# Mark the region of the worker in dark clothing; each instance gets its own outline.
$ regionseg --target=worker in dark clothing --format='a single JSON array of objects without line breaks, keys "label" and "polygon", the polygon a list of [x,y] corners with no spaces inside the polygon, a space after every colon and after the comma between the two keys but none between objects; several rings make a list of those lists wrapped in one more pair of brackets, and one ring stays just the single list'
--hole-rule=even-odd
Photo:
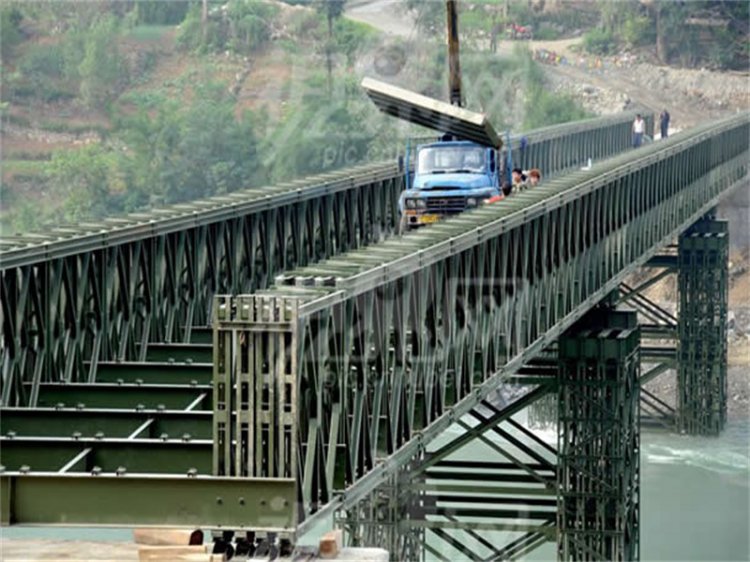
[{"label": "worker in dark clothing", "polygon": [[666,108],[661,113],[659,117],[660,129],[661,134],[661,138],[664,139],[668,138],[668,134],[670,118],[670,115]]},{"label": "worker in dark clothing", "polygon": [[512,171],[512,190],[520,192],[526,188],[527,176],[523,172],[521,168],[514,168]]}]

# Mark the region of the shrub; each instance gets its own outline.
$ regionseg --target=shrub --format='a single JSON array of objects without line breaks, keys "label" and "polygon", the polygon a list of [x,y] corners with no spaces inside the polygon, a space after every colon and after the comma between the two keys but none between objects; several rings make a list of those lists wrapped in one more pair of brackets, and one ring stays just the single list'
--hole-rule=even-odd
[{"label": "shrub", "polygon": [[339,18],[335,23],[334,28],[334,41],[336,45],[336,49],[341,51],[346,56],[348,65],[353,65],[357,54],[376,34],[375,30],[368,25],[343,18]]},{"label": "shrub", "polygon": [[51,77],[59,77],[63,76],[64,70],[64,60],[62,51],[58,45],[33,45],[21,58],[19,62],[19,68],[22,74],[26,77],[38,76]]},{"label": "shrub", "polygon": [[622,27],[621,36],[623,40],[628,46],[633,47],[648,43],[652,43],[655,39],[655,27],[650,18],[638,15],[632,15],[625,20]]},{"label": "shrub", "polygon": [[534,31],[534,40],[548,41],[560,39],[560,32],[552,27],[547,26],[543,26]]},{"label": "shrub", "polygon": [[76,97],[61,79],[64,75],[64,58],[60,47],[56,45],[33,45],[20,59],[17,72],[9,75],[7,79],[9,88],[13,96],[34,98],[48,102]]},{"label": "shrub", "polygon": [[610,32],[597,28],[587,32],[584,36],[583,41],[584,49],[591,54],[602,55],[607,55],[614,51],[616,44],[614,36]]},{"label": "shrub", "polygon": [[524,129],[528,130],[551,125],[584,119],[589,116],[586,111],[577,104],[574,99],[569,96],[552,93],[541,87],[535,87],[530,90],[530,95],[526,102],[526,113],[524,121]]},{"label": "shrub", "polygon": [[22,19],[22,15],[17,8],[4,6],[0,10],[0,37],[2,37],[2,50],[1,50],[3,61],[5,58],[22,39],[22,34],[19,26]]}]

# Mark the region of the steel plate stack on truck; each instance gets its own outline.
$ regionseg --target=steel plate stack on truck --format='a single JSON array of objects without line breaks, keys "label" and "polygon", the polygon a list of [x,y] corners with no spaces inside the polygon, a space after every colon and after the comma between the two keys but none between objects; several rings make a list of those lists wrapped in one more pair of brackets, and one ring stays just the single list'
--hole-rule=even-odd
[{"label": "steel plate stack on truck", "polygon": [[448,46],[450,104],[369,78],[363,80],[362,87],[382,112],[439,131],[442,136],[439,141],[418,146],[415,157],[407,152],[406,163],[414,161],[414,175],[411,181],[408,168],[406,187],[399,200],[400,224],[403,231],[436,222],[442,217],[452,215],[476,207],[484,201],[500,195],[503,178],[501,153],[502,141],[484,115],[464,109],[462,100],[456,4],[455,0],[447,0]]}]

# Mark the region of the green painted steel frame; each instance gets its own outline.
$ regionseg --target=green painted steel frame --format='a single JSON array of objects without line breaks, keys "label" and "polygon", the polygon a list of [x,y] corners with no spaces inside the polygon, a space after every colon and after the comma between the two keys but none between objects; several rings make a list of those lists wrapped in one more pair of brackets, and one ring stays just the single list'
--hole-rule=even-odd
[{"label": "green painted steel frame", "polygon": [[[216,293],[247,293],[263,288],[281,271],[376,242],[393,233],[398,221],[396,203],[403,184],[403,174],[394,163],[356,167],[272,187],[258,188],[95,223],[58,228],[20,238],[0,240],[0,321],[3,330],[0,345],[0,405],[36,406],[40,382],[95,382],[99,360],[145,360],[149,342],[190,342],[192,326],[208,324],[212,296]],[[628,148],[630,113],[617,116],[545,128],[511,139],[511,150],[516,163],[527,162],[543,169],[546,177],[580,166],[588,157],[604,158]]]},{"label": "green painted steel frame", "polygon": [[51,474],[30,476],[0,474],[0,520],[2,524],[85,526],[146,527],[200,528],[213,527],[237,529],[248,528],[292,534],[296,523],[295,504],[296,485],[293,479],[239,479],[204,477],[137,475],[114,476],[110,475],[85,476]]},{"label": "green painted steel frame", "polygon": [[635,313],[597,309],[582,319],[559,339],[560,366],[558,393],[558,478],[557,540],[558,560],[600,560],[627,561],[639,559],[640,489],[639,384],[639,356],[640,334]]},{"label": "green painted steel frame", "polygon": [[40,382],[95,382],[98,360],[145,359],[149,341],[171,342],[190,341],[191,326],[209,324],[211,297],[216,293],[253,291],[266,286],[276,273],[292,266],[301,265],[358,246],[379,241],[394,230],[398,220],[396,203],[404,181],[396,165],[378,164],[315,177],[272,188],[255,189],[188,205],[179,205],[141,217],[142,223],[118,227],[118,221],[97,225],[69,240],[50,239],[41,244],[8,250],[0,254],[3,339],[0,350],[2,370],[2,405],[37,405]]},{"label": "green painted steel frame", "polygon": [[726,336],[728,291],[728,222],[706,219],[696,224],[679,237],[678,261],[679,313],[678,375],[677,380],[678,408],[678,427],[689,434],[718,435],[726,423],[727,411],[727,340]]},{"label": "green painted steel frame", "polygon": [[[299,402],[296,430],[298,436],[297,471],[301,531],[336,509],[354,505],[405,464],[432,439],[494,390],[503,378],[519,369],[646,261],[710,209],[725,192],[747,180],[750,116],[743,114],[626,154],[512,197],[503,205],[489,205],[421,231],[283,275],[274,288],[251,296],[217,297],[216,312],[217,349],[236,350],[252,335],[267,350],[280,332],[295,332],[297,344],[288,354],[273,353],[259,370],[248,363],[249,379],[273,386],[288,378],[288,362],[295,357]],[[239,374],[235,363],[214,374],[224,384],[235,385]],[[244,455],[247,451],[238,445],[233,454]],[[217,449],[216,455],[233,453]]]}]

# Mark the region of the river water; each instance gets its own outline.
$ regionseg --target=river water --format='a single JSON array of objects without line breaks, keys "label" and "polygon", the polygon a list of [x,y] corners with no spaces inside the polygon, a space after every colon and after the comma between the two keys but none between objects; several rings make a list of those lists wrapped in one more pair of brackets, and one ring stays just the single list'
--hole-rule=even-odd
[{"label": "river water", "polygon": [[[750,420],[732,421],[719,438],[692,437],[644,429],[641,434],[641,560],[651,561],[662,560],[699,561],[750,560]],[[456,454],[456,458],[473,459],[498,458],[486,445],[474,442]],[[526,560],[556,560],[556,545],[549,541],[527,555]],[[536,432],[547,442],[554,443],[555,431]],[[508,538],[499,533],[489,540],[506,543]],[[460,560],[455,551],[443,550],[450,560]]]}]

